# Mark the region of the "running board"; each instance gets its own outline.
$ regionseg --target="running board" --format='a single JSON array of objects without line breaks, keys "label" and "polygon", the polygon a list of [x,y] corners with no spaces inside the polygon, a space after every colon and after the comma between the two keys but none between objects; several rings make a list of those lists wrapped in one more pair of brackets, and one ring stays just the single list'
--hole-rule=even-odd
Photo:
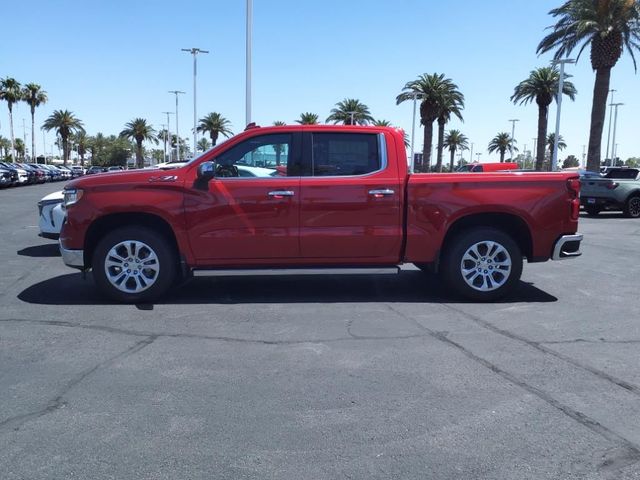
[{"label": "running board", "polygon": [[395,266],[393,267],[365,267],[343,268],[293,268],[248,269],[201,269],[193,270],[193,275],[198,277],[203,276],[257,276],[302,275],[340,275],[344,274],[351,275],[369,275],[398,274],[401,267]]}]

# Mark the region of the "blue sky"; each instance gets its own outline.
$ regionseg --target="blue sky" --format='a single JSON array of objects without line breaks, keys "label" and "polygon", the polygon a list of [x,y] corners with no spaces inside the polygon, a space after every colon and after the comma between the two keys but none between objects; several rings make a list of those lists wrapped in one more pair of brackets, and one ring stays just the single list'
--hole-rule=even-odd
[{"label": "blue sky", "polygon": [[[447,128],[459,128],[469,137],[482,160],[497,159],[486,152],[489,140],[500,131],[511,132],[510,118],[520,119],[515,131],[519,146],[531,149],[536,132],[537,110],[534,104],[521,108],[508,101],[516,84],[528,76],[530,69],[549,64],[550,55],[539,57],[534,52],[545,28],[553,23],[547,12],[562,0],[497,0],[446,2],[431,0],[325,0],[318,2],[295,0],[254,0],[253,117],[262,126],[277,120],[292,122],[303,112],[315,112],[324,120],[335,103],[347,97],[356,97],[369,106],[373,116],[411,131],[411,103],[395,106],[395,98],[405,83],[423,73],[442,72],[455,81],[467,99],[463,123],[453,120]],[[198,117],[210,111],[220,112],[232,122],[234,133],[244,128],[245,108],[244,95],[245,1],[113,1],[36,0],[12,4],[12,21],[4,21],[0,33],[0,77],[11,76],[23,83],[38,82],[48,93],[50,102],[36,111],[38,124],[55,109],[70,109],[83,121],[88,133],[117,134],[130,119],[144,117],[157,128],[167,120],[161,112],[174,109],[174,100],[167,90],[184,90],[179,111],[181,136],[189,138],[193,122],[192,57],[180,48],[200,47],[212,53],[198,57]],[[583,145],[587,145],[594,76],[587,51],[576,66],[567,67],[579,92],[575,102],[564,101],[561,132],[569,146],[560,158],[572,153],[582,159]],[[635,119],[640,106],[638,82],[630,57],[625,54],[612,73],[612,88],[617,89],[616,100],[626,103],[619,111],[617,140],[619,157],[640,156],[640,137]],[[15,107],[15,136],[22,137],[22,118],[27,124],[27,144],[29,140],[29,112],[26,104]],[[9,137],[6,103],[0,106],[0,134]],[[554,131],[555,109],[551,108],[549,130]],[[420,150],[422,135],[416,135],[416,151]],[[42,149],[42,134],[37,132],[38,150]],[[48,134],[47,145],[52,143],[54,134]]]}]

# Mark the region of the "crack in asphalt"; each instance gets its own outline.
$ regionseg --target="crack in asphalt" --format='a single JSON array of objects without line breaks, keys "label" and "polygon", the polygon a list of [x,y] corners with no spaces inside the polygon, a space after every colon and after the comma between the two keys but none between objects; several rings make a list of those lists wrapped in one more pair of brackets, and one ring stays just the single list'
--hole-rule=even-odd
[{"label": "crack in asphalt", "polygon": [[576,367],[587,371],[600,378],[624,389],[636,395],[640,396],[640,387],[636,385],[616,377],[596,368],[582,363],[566,355],[564,355],[550,348],[544,346],[543,343],[550,343],[548,342],[538,342],[527,339],[527,338],[500,328],[484,320],[477,316],[455,307],[445,304],[441,305],[460,314],[482,327],[495,333],[525,344],[539,351],[557,358]]},{"label": "crack in asphalt", "polygon": [[[441,332],[434,331],[423,325],[414,318],[396,309],[389,304],[385,304],[391,311],[414,324],[426,332],[433,338],[442,342],[458,350],[466,356],[515,385],[534,395],[572,419],[610,441],[623,446],[628,449],[634,462],[640,461],[640,446],[631,441],[586,415],[560,402],[544,391],[527,383],[514,375],[472,352],[459,343],[449,338]],[[458,310],[442,303],[442,305],[458,312]],[[466,312],[460,311],[465,315],[470,316]]]},{"label": "crack in asphalt", "polygon": [[196,339],[227,342],[232,343],[257,344],[264,345],[283,345],[318,344],[351,341],[403,340],[406,339],[423,338],[429,336],[425,334],[412,334],[392,336],[365,336],[353,334],[350,330],[350,325],[347,326],[348,337],[321,338],[317,339],[281,340],[246,339],[237,337],[217,336],[183,333],[175,333],[142,331],[112,327],[101,325],[91,325],[73,322],[49,320],[17,319],[0,319],[0,322],[4,322],[29,323],[39,325],[43,325],[94,330],[117,334],[140,337],[171,338],[177,338]]},{"label": "crack in asphalt", "polygon": [[579,338],[577,339],[566,340],[550,341],[540,341],[535,343],[540,344],[545,344],[549,345],[560,344],[573,344],[578,343],[601,344],[636,344],[640,343],[640,340],[628,339],[630,340],[608,340],[603,338],[597,339],[587,339]]},{"label": "crack in asphalt", "polygon": [[83,371],[70,380],[62,390],[42,408],[34,411],[10,417],[0,422],[0,432],[9,430],[18,431],[23,425],[29,421],[51,413],[65,407],[68,403],[63,399],[68,393],[96,371],[110,365],[123,358],[133,354],[141,350],[155,341],[157,337],[152,334],[138,341],[133,345],[125,350],[101,362],[94,366]]}]

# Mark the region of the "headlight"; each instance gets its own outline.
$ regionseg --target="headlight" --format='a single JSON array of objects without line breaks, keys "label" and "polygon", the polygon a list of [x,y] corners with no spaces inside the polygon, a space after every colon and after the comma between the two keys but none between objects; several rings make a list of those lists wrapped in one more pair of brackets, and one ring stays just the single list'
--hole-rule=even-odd
[{"label": "headlight", "polygon": [[79,189],[65,189],[63,194],[64,196],[64,200],[63,204],[65,208],[70,206],[78,202],[82,198],[83,194],[83,190]]}]

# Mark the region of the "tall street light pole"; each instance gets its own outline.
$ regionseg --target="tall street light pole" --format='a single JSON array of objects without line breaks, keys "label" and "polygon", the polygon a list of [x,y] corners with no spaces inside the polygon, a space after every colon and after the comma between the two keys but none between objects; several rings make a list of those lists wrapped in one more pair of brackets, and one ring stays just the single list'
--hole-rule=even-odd
[{"label": "tall street light pole", "polygon": [[558,156],[558,146],[560,131],[561,110],[563,93],[564,83],[564,68],[565,64],[571,64],[576,63],[574,59],[564,58],[566,59],[555,60],[551,63],[554,65],[560,64],[559,81],[558,89],[556,97],[557,108],[555,133],[553,151],[551,169],[553,171],[557,170]]},{"label": "tall street light pole", "polygon": [[515,136],[515,124],[521,120],[518,119],[511,119],[508,121],[512,123],[512,131],[510,149],[511,162],[513,162],[513,148],[515,141],[514,134]]},{"label": "tall street light pole", "polygon": [[174,114],[173,112],[165,111],[166,112],[161,112],[167,115],[167,133],[169,138],[168,159],[165,159],[166,161],[171,162],[172,158],[171,140],[170,119],[170,115]]},{"label": "tall street light pole", "polygon": [[608,132],[607,143],[605,161],[610,158],[609,155],[610,144],[611,130],[613,113],[614,93],[618,90],[612,89],[608,91],[611,93],[611,100],[609,118]]},{"label": "tall street light pole", "polygon": [[411,144],[411,155],[409,165],[409,169],[410,173],[414,173],[414,142],[415,134],[416,112],[416,102],[420,92],[413,92],[413,114],[412,121]]},{"label": "tall street light pole", "polygon": [[179,162],[180,160],[180,141],[179,134],[178,111],[178,96],[179,94],[183,94],[186,92],[175,90],[173,91],[169,91],[169,93],[171,93],[175,95],[176,110],[175,109],[176,123],[176,136],[177,140],[176,153],[176,161]]},{"label": "tall street light pole", "polygon": [[193,120],[193,135],[194,155],[195,157],[195,146],[197,143],[197,116],[196,97],[196,93],[197,61],[197,57],[198,53],[208,54],[210,52],[199,48],[195,48],[187,49],[183,48],[182,51],[188,52],[193,55]]},{"label": "tall street light pole", "polygon": [[470,158],[469,163],[473,163],[473,154],[474,142],[471,142],[470,155],[469,160]]},{"label": "tall street light pole", "polygon": [[250,124],[252,120],[251,109],[251,93],[252,71],[251,72],[252,64],[252,34],[253,12],[253,4],[252,0],[247,0],[246,5],[246,125]]},{"label": "tall street light pole", "polygon": [[618,107],[624,105],[624,103],[615,103],[610,105],[614,107],[614,124],[613,128],[612,149],[611,161],[610,166],[614,166],[615,157],[616,151],[616,139],[617,125],[618,111]]}]

